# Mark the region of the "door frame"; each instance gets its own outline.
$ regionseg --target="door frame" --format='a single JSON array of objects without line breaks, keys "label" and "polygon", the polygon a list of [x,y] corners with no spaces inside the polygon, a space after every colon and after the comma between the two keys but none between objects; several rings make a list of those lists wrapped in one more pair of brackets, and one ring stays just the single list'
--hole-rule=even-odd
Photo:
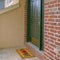
[{"label": "door frame", "polygon": [[[44,40],[43,42],[44,36],[44,0],[41,0],[41,11],[40,20],[41,18],[40,25],[40,48],[38,49],[43,50],[44,44]],[[30,31],[30,1],[32,0],[27,0],[27,42],[31,42],[31,37],[30,34],[31,36]]]}]

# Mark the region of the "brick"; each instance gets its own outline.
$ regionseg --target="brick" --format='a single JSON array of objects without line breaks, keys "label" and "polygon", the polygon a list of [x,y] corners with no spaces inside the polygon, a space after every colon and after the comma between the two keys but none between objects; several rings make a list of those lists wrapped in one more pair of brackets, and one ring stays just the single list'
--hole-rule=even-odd
[{"label": "brick", "polygon": [[48,19],[43,19],[46,21],[48,21]]},{"label": "brick", "polygon": [[48,19],[49,22],[54,22],[54,19],[50,19],[52,18]]},{"label": "brick", "polygon": [[55,55],[57,54],[52,50],[50,50],[50,54],[51,52],[54,56]]},{"label": "brick", "polygon": [[[50,12],[46,12],[43,14],[48,15],[53,15],[55,13],[53,12],[52,12],[48,11]],[[50,19],[50,16],[49,17]]]},{"label": "brick", "polygon": [[58,26],[54,28],[57,30],[60,30],[60,26]]},{"label": "brick", "polygon": [[48,41],[44,40],[44,44],[47,44],[48,46]]},{"label": "brick", "polygon": [[46,30],[44,33],[47,34]]},{"label": "brick", "polygon": [[60,3],[58,3],[54,5],[56,6],[54,7],[59,7],[60,5]]},{"label": "brick", "polygon": [[59,17],[58,19],[55,19],[55,22],[60,22],[60,21]]},{"label": "brick", "polygon": [[60,54],[60,51],[57,52]]},{"label": "brick", "polygon": [[43,57],[43,60],[46,60],[47,58],[47,56],[45,54]]},{"label": "brick", "polygon": [[44,16],[44,18],[49,18],[49,16]]},{"label": "brick", "polygon": [[52,50],[53,52],[54,48],[54,47],[50,45],[48,45],[49,50]]},{"label": "brick", "polygon": [[60,58],[60,54],[56,55]]},{"label": "brick", "polygon": [[45,58],[47,59],[49,56],[47,53],[44,53]]},{"label": "brick", "polygon": [[60,60],[60,58],[56,57],[56,60]]},{"label": "brick", "polygon": [[44,35],[44,39],[47,40],[47,39]]},{"label": "brick", "polygon": [[54,43],[56,41],[49,38],[48,40],[50,43]]},{"label": "brick", "polygon": [[44,28],[44,31],[49,31],[49,29],[48,28]]},{"label": "brick", "polygon": [[57,23],[58,26],[60,26],[60,23]]},{"label": "brick", "polygon": [[49,23],[50,22],[45,22],[43,23],[48,25]]},{"label": "brick", "polygon": [[60,39],[57,39],[58,42],[60,42]]},{"label": "brick", "polygon": [[56,42],[54,43],[58,46],[60,46],[60,42]]},{"label": "brick", "polygon": [[54,34],[50,32],[48,32],[48,35],[54,36]]},{"label": "brick", "polygon": [[48,38],[50,37],[48,35],[43,35]]},{"label": "brick", "polygon": [[[44,18],[48,19],[46,21],[44,20],[44,25],[46,25],[44,26],[44,37],[45,39],[44,39],[45,41],[44,42],[45,42],[44,50],[45,50],[45,53],[44,56],[47,56],[45,57],[46,60],[48,59],[48,60],[55,60],[56,53],[54,52],[54,48],[56,48],[56,44],[57,46],[60,46],[59,42],[60,42],[60,31],[59,31],[60,30],[60,3],[58,1],[60,1],[60,0],[51,0],[51,1],[49,1],[49,3],[45,3],[45,6],[46,7],[44,11],[44,13],[45,15],[44,15],[45,17]],[[56,57],[56,60],[59,60],[60,59],[60,55],[59,58],[58,57]],[[56,42],[57,39],[57,42]],[[50,48],[48,49],[48,48]],[[48,50],[48,51],[47,51]],[[47,58],[48,57],[48,58]]]},{"label": "brick", "polygon": [[[55,14],[60,14],[60,12],[59,11],[55,11],[54,14],[57,15]],[[57,16],[57,18],[58,18],[58,17]]]},{"label": "brick", "polygon": [[46,28],[49,26],[45,25],[43,26]]},{"label": "brick", "polygon": [[58,18],[60,18],[60,15],[58,15]]},{"label": "brick", "polygon": [[51,15],[50,18],[57,18],[57,15]]},{"label": "brick", "polygon": [[49,5],[48,8],[53,8],[55,6],[53,5]]},{"label": "brick", "polygon": [[59,34],[55,34],[55,36],[56,38],[60,38],[60,35]]},{"label": "brick", "polygon": [[54,29],[54,26],[50,26],[52,25],[48,26],[49,29]]},{"label": "brick", "polygon": [[51,39],[56,41],[56,38],[54,36],[50,36],[50,40]]},{"label": "brick", "polygon": [[60,2],[60,0],[58,0],[56,1]]},{"label": "brick", "polygon": [[57,0],[54,0],[50,2],[50,4],[54,4],[57,3]]},{"label": "brick", "polygon": [[50,12],[54,12],[54,13],[58,11],[58,8],[56,7],[52,7],[54,8],[50,8]]},{"label": "brick", "polygon": [[58,10],[60,10],[60,7],[58,7]]},{"label": "brick", "polygon": [[58,23],[50,22],[50,25],[52,25],[56,26],[57,24]]},{"label": "brick", "polygon": [[49,46],[47,45],[49,44],[44,43],[44,50],[45,48],[45,47]]},{"label": "brick", "polygon": [[54,55],[55,54],[48,52],[47,52],[47,53],[50,58],[50,55],[53,59]]},{"label": "brick", "polygon": [[49,5],[49,2],[43,4],[46,5],[44,6]]},{"label": "brick", "polygon": [[52,47],[56,48],[56,45],[51,43],[50,44]]},{"label": "brick", "polygon": [[47,47],[45,47],[45,51],[49,51],[49,48]]},{"label": "brick", "polygon": [[55,33],[57,33],[57,31],[53,29],[50,29],[50,32]]},{"label": "brick", "polygon": [[49,12],[49,9],[46,9],[45,12]]}]

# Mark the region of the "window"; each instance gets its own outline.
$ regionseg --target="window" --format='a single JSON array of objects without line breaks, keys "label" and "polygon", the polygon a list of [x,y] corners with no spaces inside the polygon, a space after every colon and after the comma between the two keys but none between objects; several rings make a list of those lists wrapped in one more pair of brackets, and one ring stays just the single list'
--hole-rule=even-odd
[{"label": "window", "polygon": [[0,0],[0,9],[3,9],[4,7],[4,0]]},{"label": "window", "polygon": [[13,0],[5,0],[5,7],[8,7],[12,5],[13,4]]},{"label": "window", "polygon": [[16,8],[19,7],[19,0],[0,0],[0,14],[4,13],[8,11]]}]

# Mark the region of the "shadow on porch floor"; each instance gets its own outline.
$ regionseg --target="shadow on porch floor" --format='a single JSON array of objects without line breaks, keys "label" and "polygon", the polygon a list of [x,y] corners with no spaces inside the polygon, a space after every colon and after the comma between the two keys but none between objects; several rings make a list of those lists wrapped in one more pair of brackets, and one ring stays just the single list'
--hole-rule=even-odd
[{"label": "shadow on porch floor", "polygon": [[21,58],[16,51],[16,48],[10,48],[6,49],[0,49],[0,60],[40,60],[36,57],[24,59]]}]

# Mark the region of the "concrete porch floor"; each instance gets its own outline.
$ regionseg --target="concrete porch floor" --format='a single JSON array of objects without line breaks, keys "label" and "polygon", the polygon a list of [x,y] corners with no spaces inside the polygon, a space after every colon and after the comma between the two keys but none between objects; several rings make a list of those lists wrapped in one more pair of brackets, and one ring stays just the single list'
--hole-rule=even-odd
[{"label": "concrete porch floor", "polygon": [[16,51],[16,48],[10,48],[6,49],[0,49],[0,60],[41,60],[36,57],[24,59],[22,59]]}]

